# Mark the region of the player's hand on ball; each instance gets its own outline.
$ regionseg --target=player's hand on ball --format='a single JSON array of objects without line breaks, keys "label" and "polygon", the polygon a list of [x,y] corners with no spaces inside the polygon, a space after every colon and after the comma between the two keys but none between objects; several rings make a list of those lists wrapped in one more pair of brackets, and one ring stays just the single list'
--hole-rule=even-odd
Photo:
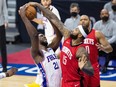
[{"label": "player's hand on ball", "polygon": [[32,19],[36,18],[36,13],[37,15],[36,9],[33,7],[35,6],[29,5],[26,9],[25,13],[26,17],[30,20],[34,20]]},{"label": "player's hand on ball", "polygon": [[33,20],[36,16],[37,13],[35,8],[32,6],[28,4],[24,4],[26,5],[21,6],[19,11],[19,15],[20,13],[21,17],[25,17],[26,16],[29,20]]},{"label": "player's hand on ball", "polygon": [[25,16],[25,11],[27,7],[26,3],[25,5],[21,6],[19,9],[19,11],[18,11],[21,16]]}]

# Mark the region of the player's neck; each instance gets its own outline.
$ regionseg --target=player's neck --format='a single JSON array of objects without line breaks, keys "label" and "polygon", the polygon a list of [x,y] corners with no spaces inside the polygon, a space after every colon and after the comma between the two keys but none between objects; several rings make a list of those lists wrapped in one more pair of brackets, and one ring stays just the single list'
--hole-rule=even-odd
[{"label": "player's neck", "polygon": [[72,40],[71,43],[72,46],[78,45],[82,43],[83,42],[79,39],[75,40]]},{"label": "player's neck", "polygon": [[47,51],[47,46],[40,45],[40,47],[39,45],[40,49]]}]

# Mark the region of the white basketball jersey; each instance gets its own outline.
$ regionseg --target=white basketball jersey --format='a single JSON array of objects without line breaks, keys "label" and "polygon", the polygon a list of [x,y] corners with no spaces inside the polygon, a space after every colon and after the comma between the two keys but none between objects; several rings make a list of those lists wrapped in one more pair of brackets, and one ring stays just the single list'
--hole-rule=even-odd
[{"label": "white basketball jersey", "polygon": [[46,51],[42,50],[44,55],[44,59],[41,63],[37,64],[38,69],[38,73],[36,81],[37,84],[38,82],[41,86],[42,87],[60,87],[61,77],[61,71],[60,64],[59,60],[52,49],[50,48],[48,48],[48,51]]}]

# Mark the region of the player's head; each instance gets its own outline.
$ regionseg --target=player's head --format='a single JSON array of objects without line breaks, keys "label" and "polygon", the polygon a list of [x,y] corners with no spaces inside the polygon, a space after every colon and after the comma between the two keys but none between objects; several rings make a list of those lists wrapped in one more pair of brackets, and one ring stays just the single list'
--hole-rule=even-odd
[{"label": "player's head", "polygon": [[39,43],[42,45],[47,47],[48,43],[46,38],[44,34],[40,33],[38,33]]},{"label": "player's head", "polygon": [[100,17],[103,22],[104,22],[108,21],[109,17],[109,13],[107,9],[102,9],[100,13]]},{"label": "player's head", "polygon": [[50,8],[49,7],[51,4],[52,0],[41,0],[41,4],[46,8]]},{"label": "player's head", "polygon": [[72,31],[71,30],[70,37],[75,40],[81,38],[82,39],[86,38],[87,34],[88,36],[89,30],[85,28],[81,25],[79,25],[79,26]]},{"label": "player's head", "polygon": [[78,23],[84,27],[84,28],[88,29],[90,27],[90,23],[91,23],[90,19],[87,15],[83,15],[80,17],[80,22]]},{"label": "player's head", "polygon": [[79,11],[80,12],[78,3],[71,3],[70,8],[70,13],[72,17],[76,17],[77,15],[78,13],[79,15]]}]

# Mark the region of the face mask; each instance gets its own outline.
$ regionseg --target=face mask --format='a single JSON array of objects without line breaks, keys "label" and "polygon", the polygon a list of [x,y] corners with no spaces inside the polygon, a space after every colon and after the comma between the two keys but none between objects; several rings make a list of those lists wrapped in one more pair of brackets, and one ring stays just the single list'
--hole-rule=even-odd
[{"label": "face mask", "polygon": [[76,17],[78,13],[76,12],[71,12],[71,16]]},{"label": "face mask", "polygon": [[116,11],[116,5],[113,5],[112,7],[113,11]]},{"label": "face mask", "polygon": [[108,21],[109,17],[105,16],[101,18],[103,21]]}]

